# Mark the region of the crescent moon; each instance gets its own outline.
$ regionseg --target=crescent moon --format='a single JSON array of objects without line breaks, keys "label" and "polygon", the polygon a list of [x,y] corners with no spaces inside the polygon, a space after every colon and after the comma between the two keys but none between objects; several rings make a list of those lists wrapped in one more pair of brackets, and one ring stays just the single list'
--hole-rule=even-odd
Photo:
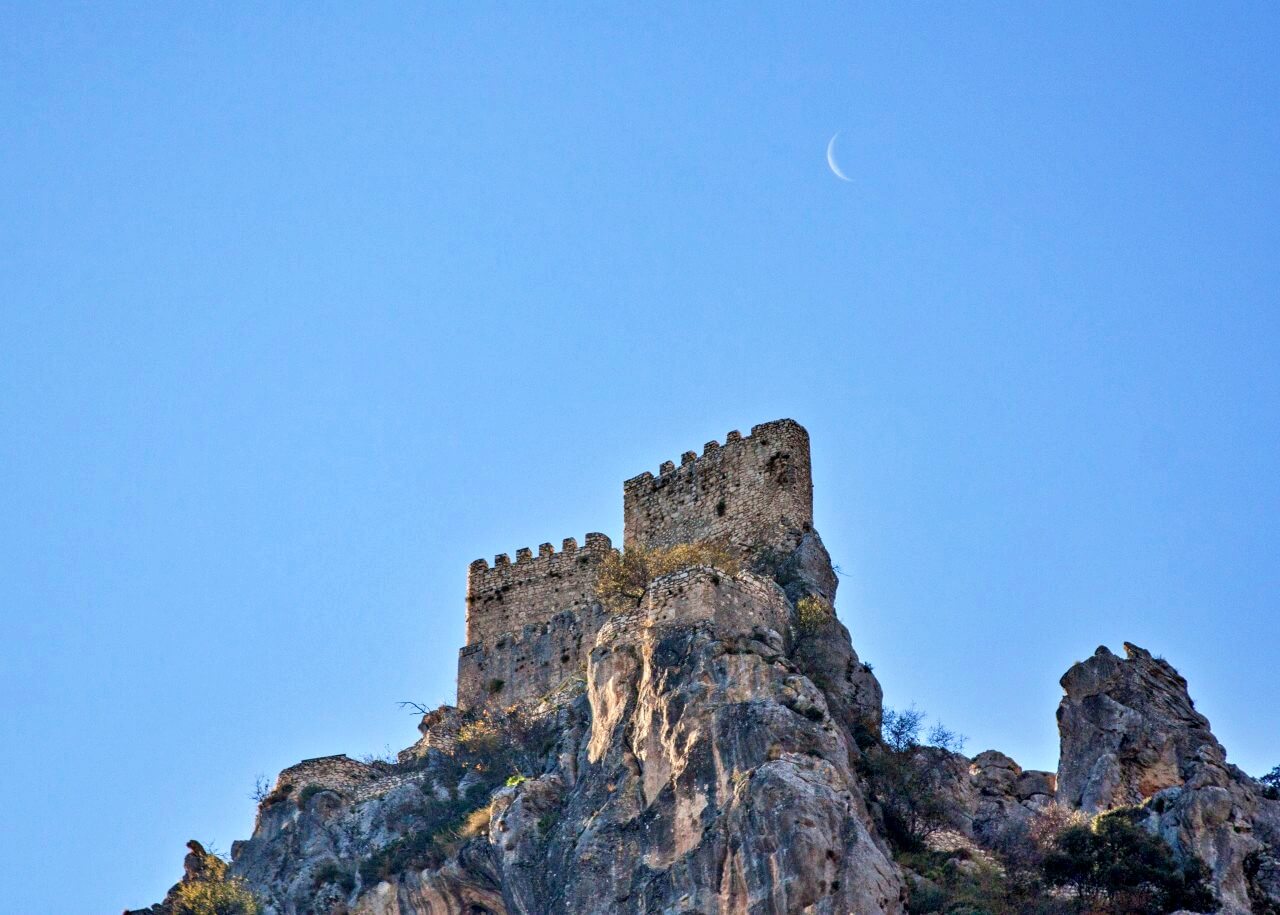
[{"label": "crescent moon", "polygon": [[842,172],[837,162],[835,152],[836,142],[840,134],[838,131],[831,139],[828,144],[826,153],[827,163],[831,171],[840,179],[846,182],[851,182],[850,178]]}]

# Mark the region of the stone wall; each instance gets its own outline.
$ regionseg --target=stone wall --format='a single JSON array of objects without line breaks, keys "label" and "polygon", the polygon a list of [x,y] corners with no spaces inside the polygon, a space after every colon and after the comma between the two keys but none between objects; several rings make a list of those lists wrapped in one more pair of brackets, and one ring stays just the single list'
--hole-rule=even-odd
[{"label": "stone wall", "polygon": [[796,422],[786,419],[754,426],[748,438],[731,431],[722,445],[714,441],[707,443],[700,458],[692,451],[684,453],[679,466],[669,460],[660,466],[658,477],[646,472],[624,482],[624,543],[663,548],[679,543],[718,540],[744,552],[770,547],[790,551],[812,527],[812,482],[808,433]]},{"label": "stone wall", "polygon": [[286,786],[296,789],[311,785],[344,793],[352,793],[358,788],[380,777],[379,770],[352,759],[344,754],[337,755],[307,759],[282,771],[276,780],[275,789],[278,793]]},{"label": "stone wall", "polygon": [[540,698],[571,677],[581,673],[604,616],[600,603],[593,602],[585,607],[575,607],[560,613],[548,620],[497,636],[491,642],[468,645],[460,651],[458,678],[458,707],[465,710],[477,708],[486,704],[505,706]]},{"label": "stone wall", "polygon": [[728,631],[772,630],[781,635],[789,632],[791,611],[784,593],[772,580],[744,571],[731,577],[712,567],[702,566],[677,571],[654,581],[650,586],[641,604],[640,624],[659,627],[673,625],[684,626],[701,621],[712,622]]},{"label": "stone wall", "polygon": [[[507,705],[539,698],[582,669],[604,618],[597,596],[600,565],[614,550],[608,536],[589,532],[581,549],[573,538],[564,540],[558,553],[550,543],[541,544],[536,555],[528,547],[516,551],[515,561],[500,553],[491,565],[481,558],[470,565],[467,590],[466,645],[459,654],[458,707],[465,711],[488,705]],[[624,527],[626,544],[665,548],[680,543],[716,540],[744,553],[770,548],[790,553],[812,529],[812,485],[808,434],[798,423],[785,419],[755,426],[748,437],[731,431],[724,444],[708,442],[701,457],[687,451],[678,467],[672,462],[663,463],[657,476],[647,472],[624,483]],[[696,614],[696,602],[676,601],[672,605]]]},{"label": "stone wall", "polygon": [[600,533],[587,533],[585,547],[579,548],[575,538],[564,539],[560,553],[549,543],[541,544],[536,558],[528,547],[517,550],[514,564],[505,553],[497,555],[492,569],[484,559],[475,560],[469,567],[467,594],[466,637],[468,647],[495,644],[499,636],[521,630],[527,626],[538,626],[567,610],[584,611],[594,602],[600,562],[613,550],[610,538]]}]

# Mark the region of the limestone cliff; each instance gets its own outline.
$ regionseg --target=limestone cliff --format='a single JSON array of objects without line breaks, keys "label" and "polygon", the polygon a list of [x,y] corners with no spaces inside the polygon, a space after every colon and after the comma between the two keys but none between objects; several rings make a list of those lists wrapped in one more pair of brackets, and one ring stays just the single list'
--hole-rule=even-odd
[{"label": "limestone cliff", "polygon": [[[466,713],[446,708],[427,717],[423,739],[394,766],[368,766],[340,757],[309,761],[282,773],[275,790],[262,804],[253,838],[234,847],[231,872],[245,879],[278,915],[318,912],[378,913],[727,912],[902,913],[905,885],[868,812],[854,764],[859,752],[849,729],[865,708],[878,714],[880,693],[837,622],[823,623],[826,650],[799,650],[812,636],[799,626],[794,605],[777,581],[756,573],[694,566],[653,582],[638,606],[611,613],[595,639],[584,674],[537,702],[503,710]],[[829,566],[816,586],[834,592]],[[790,582],[807,593],[802,568]],[[487,728],[494,728],[498,743],[485,745]],[[523,745],[518,758],[509,752],[510,740]]]},{"label": "limestone cliff", "polygon": [[[1103,648],[1063,676],[1058,773],[1026,770],[995,749],[964,757],[943,739],[927,747],[901,717],[882,717],[880,686],[835,613],[837,578],[813,522],[807,432],[787,419],[730,436],[624,484],[625,552],[600,533],[516,553],[470,564],[467,593],[467,646],[460,652],[458,705],[429,710],[419,726],[421,739],[392,762],[359,763],[342,755],[306,760],[285,770],[260,804],[252,838],[234,844],[229,866],[193,845],[181,881],[150,915],[187,915],[184,900],[213,880],[257,897],[262,915],[549,915],[556,913],[793,913],[879,915],[939,911],[1004,913],[1081,911],[1168,912],[1190,898],[1204,911],[1280,914],[1280,800],[1230,763],[1174,668],[1133,645],[1122,660]],[[1206,867],[1212,885],[1199,895],[1146,885],[1109,890],[1053,867],[1054,841],[1071,824],[1117,808],[1159,842],[1151,854],[1173,885]],[[662,570],[630,580],[636,567]]]},{"label": "limestone cliff", "polygon": [[1090,659],[1073,666],[1061,679],[1065,694],[1058,711],[1061,742],[1057,798],[1066,805],[1092,814],[1125,805],[1142,805],[1148,828],[1162,835],[1178,853],[1195,855],[1211,869],[1223,913],[1280,912],[1280,800],[1267,797],[1262,785],[1226,761],[1226,752],[1213,735],[1208,720],[1195,709],[1184,680],[1168,662],[1126,642],[1123,660],[1102,646]]}]

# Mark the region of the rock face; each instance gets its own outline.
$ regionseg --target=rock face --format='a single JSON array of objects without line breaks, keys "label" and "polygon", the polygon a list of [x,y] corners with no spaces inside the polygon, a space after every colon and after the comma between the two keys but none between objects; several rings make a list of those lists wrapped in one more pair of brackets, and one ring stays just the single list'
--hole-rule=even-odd
[{"label": "rock face", "polygon": [[1144,805],[1148,827],[1162,836],[1181,855],[1195,854],[1208,866],[1225,913],[1263,912],[1280,903],[1273,876],[1280,853],[1280,802],[1266,798],[1260,784],[1226,761],[1226,752],[1212,734],[1208,720],[1194,709],[1185,680],[1166,662],[1127,642],[1123,660],[1101,646],[1091,658],[1072,667],[1061,680],[1065,693],[1058,711],[1061,745],[1057,797],[1060,803],[1091,814],[1123,806]]},{"label": "rock face", "polygon": [[[233,844],[230,866],[193,843],[181,883],[148,915],[177,915],[175,899],[218,883],[257,894],[265,915],[547,915],[555,913],[782,913],[896,915],[905,912],[909,893],[937,896],[946,880],[895,864],[886,836],[915,854],[929,835],[945,832],[953,847],[979,851],[985,864],[956,855],[945,867],[972,878],[998,872],[997,862],[1067,809],[1091,814],[1140,804],[1138,818],[1185,859],[1196,857],[1209,867],[1225,913],[1280,915],[1280,803],[1233,765],[1188,697],[1185,682],[1170,665],[1131,645],[1124,660],[1103,648],[1063,676],[1059,773],[1029,771],[993,749],[970,759],[946,748],[882,739],[881,688],[834,611],[838,579],[813,523],[808,434],[794,421],[782,420],[729,436],[624,483],[624,539],[631,554],[619,554],[603,533],[519,551],[470,564],[467,592],[467,642],[459,658],[459,702],[423,714],[420,740],[391,763],[332,756],[306,760],[283,771],[259,808],[252,838]],[[620,588],[613,577],[628,555],[680,557]],[[927,808],[930,827],[905,844],[900,824]]]},{"label": "rock face", "polygon": [[1209,721],[1195,710],[1187,692],[1187,683],[1165,660],[1153,658],[1147,651],[1126,643],[1127,660],[1119,658],[1103,646],[1088,660],[1074,665],[1060,680],[1065,693],[1057,713],[1062,744],[1058,780],[1058,798],[1066,804],[1090,813],[1141,803],[1165,788],[1184,783],[1203,754],[1220,758],[1226,755],[1210,731]]},{"label": "rock face", "polygon": [[[877,729],[880,689],[849,645],[847,632],[833,617],[813,631],[798,628],[795,605],[779,582],[759,574],[694,566],[652,582],[639,606],[610,613],[595,639],[584,675],[539,703],[496,714],[524,732],[551,735],[519,766],[523,775],[477,806],[469,827],[448,824],[437,850],[384,874],[369,866],[426,834],[440,835],[441,809],[457,812],[480,775],[456,763],[479,714],[437,709],[424,718],[423,739],[394,765],[361,765],[341,756],[312,760],[286,770],[261,808],[252,839],[235,845],[232,869],[268,902],[268,915],[347,911],[367,915],[514,913],[714,912],[903,913],[905,886],[884,842],[876,835],[854,767],[859,752],[851,728]],[[812,556],[822,545],[810,532],[804,558],[787,578],[792,593],[835,595],[829,564],[814,576]]]}]

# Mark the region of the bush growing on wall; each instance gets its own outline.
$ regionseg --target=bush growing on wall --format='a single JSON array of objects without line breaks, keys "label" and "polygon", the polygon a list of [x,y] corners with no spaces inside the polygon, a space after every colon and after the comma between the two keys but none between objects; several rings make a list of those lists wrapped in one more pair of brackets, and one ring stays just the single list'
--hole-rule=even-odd
[{"label": "bush growing on wall", "polygon": [[711,566],[731,576],[742,569],[742,561],[721,544],[709,542],[674,545],[666,548],[631,546],[607,556],[601,565],[598,589],[602,602],[612,609],[638,605],[651,583],[658,578],[679,570],[699,566]]}]

